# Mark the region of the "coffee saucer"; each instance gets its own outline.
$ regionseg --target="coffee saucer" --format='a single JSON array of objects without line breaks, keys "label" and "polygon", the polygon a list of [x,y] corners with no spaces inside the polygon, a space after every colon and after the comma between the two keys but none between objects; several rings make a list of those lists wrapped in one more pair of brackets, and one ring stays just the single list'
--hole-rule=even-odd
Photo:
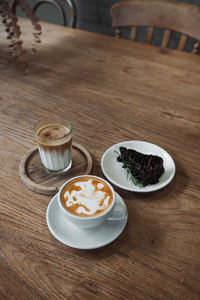
[{"label": "coffee saucer", "polygon": [[46,213],[46,219],[48,227],[53,236],[62,243],[73,248],[80,249],[94,249],[102,247],[110,243],[116,239],[121,234],[125,227],[127,222],[128,215],[126,206],[123,200],[120,195],[116,193],[116,202],[115,206],[117,206],[116,211],[122,216],[119,220],[108,219],[102,224],[96,227],[92,228],[83,229],[76,226],[67,221],[66,217],[63,214],[59,207],[57,199],[57,194],[52,198],[48,206]]}]

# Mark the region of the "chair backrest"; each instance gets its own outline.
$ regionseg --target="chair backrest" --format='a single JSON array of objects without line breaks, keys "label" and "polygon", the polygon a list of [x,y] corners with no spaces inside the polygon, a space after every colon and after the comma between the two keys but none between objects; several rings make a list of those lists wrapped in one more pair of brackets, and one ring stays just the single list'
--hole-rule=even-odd
[{"label": "chair backrest", "polygon": [[[69,11],[69,16],[70,16],[68,21],[67,23],[67,18],[64,10],[60,3],[56,0],[34,0],[36,1],[32,1],[32,5],[31,6],[35,14],[40,7],[40,6],[45,4],[49,4],[55,7],[59,14],[61,22],[61,25],[65,26],[74,27],[75,27],[76,23],[76,9],[75,5],[74,0],[64,0]],[[17,4],[15,1],[12,1],[12,9],[15,14],[16,14],[16,10]]]},{"label": "chair backrest", "polygon": [[112,18],[112,26],[117,28],[115,32],[116,37],[120,37],[121,33],[120,27],[129,26],[131,27],[130,39],[136,40],[137,34],[138,26],[148,26],[146,37],[146,42],[151,44],[153,33],[153,28],[157,27],[165,29],[161,47],[168,47],[172,30],[173,31],[177,31],[181,33],[181,37],[178,46],[177,50],[183,50],[187,41],[188,36],[195,38],[197,41],[194,45],[192,53],[197,53],[200,46],[200,8],[196,6],[178,2],[174,2],[170,0],[132,0],[128,1],[124,1],[116,3],[112,6],[110,11]]}]

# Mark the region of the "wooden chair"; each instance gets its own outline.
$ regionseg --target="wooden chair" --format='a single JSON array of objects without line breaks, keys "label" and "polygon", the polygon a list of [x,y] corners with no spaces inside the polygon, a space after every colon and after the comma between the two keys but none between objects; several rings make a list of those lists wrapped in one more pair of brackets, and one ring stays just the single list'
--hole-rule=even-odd
[{"label": "wooden chair", "polygon": [[[75,27],[76,23],[76,9],[74,0],[65,0],[61,1],[64,2],[68,8],[70,17],[68,22],[67,23],[67,18],[65,14],[64,10],[61,4],[56,0],[35,0],[31,6],[35,14],[40,7],[40,6],[45,4],[49,4],[55,7],[59,14],[61,22],[61,25],[65,26],[74,27]],[[16,15],[16,10],[17,6],[16,2],[12,1],[11,8],[12,6],[12,10]]]},{"label": "wooden chair", "polygon": [[194,43],[192,52],[197,53],[200,46],[200,8],[189,4],[175,2],[168,0],[132,0],[128,1],[124,1],[116,3],[112,6],[110,11],[112,18],[112,26],[118,28],[115,30],[115,34],[118,39],[121,35],[121,28],[125,26],[131,26],[130,39],[135,41],[137,37],[137,31],[139,26],[148,26],[146,37],[146,43],[151,43],[153,34],[154,27],[157,27],[165,29],[161,45],[161,47],[166,48],[168,47],[172,31],[177,31],[181,33],[180,41],[179,41],[177,49],[180,50],[184,50],[188,37],[191,37],[198,41]]}]

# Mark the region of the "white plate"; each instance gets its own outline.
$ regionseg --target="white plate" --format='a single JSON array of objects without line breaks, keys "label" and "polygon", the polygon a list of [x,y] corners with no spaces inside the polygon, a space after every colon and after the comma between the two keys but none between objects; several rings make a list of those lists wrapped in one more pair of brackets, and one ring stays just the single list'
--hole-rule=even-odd
[{"label": "white plate", "polygon": [[[140,192],[150,192],[158,190],[166,186],[173,178],[175,174],[175,165],[174,161],[170,155],[166,151],[160,147],[154,144],[146,142],[140,141],[126,141],[114,145],[105,151],[102,157],[101,162],[101,167],[104,174],[107,179],[117,186],[121,188],[129,191]],[[135,150],[144,154],[151,154],[159,156],[163,158],[163,164],[165,170],[163,174],[160,178],[157,184],[148,185],[145,187],[139,187],[135,185],[127,175],[127,170],[124,168],[122,168],[122,163],[117,161],[117,155],[116,151],[120,154],[119,148],[122,146],[127,148],[131,148]]]},{"label": "white plate", "polygon": [[120,215],[125,216],[118,220],[107,220],[102,224],[94,228],[81,229],[67,221],[66,217],[63,214],[59,207],[57,199],[57,194],[53,197],[48,206],[46,214],[46,218],[48,227],[53,236],[58,240],[64,244],[77,249],[93,249],[105,246],[113,241],[121,234],[125,227],[127,222],[128,215],[126,206],[122,198],[116,193],[116,203],[118,214],[120,210],[121,211]]}]

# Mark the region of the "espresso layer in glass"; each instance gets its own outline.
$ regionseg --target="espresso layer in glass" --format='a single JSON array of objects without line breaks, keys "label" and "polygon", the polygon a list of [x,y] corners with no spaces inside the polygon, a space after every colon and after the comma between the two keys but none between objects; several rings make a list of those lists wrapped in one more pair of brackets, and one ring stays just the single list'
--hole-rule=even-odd
[{"label": "espresso layer in glass", "polygon": [[68,135],[70,131],[66,126],[59,124],[48,124],[43,126],[37,130],[37,134],[39,137],[37,141],[39,148],[40,155],[42,163],[46,169],[54,171],[57,170],[61,170],[65,168],[70,165],[71,161],[72,136],[73,135]]},{"label": "espresso layer in glass", "polygon": [[113,199],[113,195],[112,191],[108,185],[102,180],[87,176],[89,177],[84,177],[73,180],[62,189],[61,194],[61,200],[64,208],[69,212],[77,216],[84,217],[93,217],[103,213],[111,206]]}]

